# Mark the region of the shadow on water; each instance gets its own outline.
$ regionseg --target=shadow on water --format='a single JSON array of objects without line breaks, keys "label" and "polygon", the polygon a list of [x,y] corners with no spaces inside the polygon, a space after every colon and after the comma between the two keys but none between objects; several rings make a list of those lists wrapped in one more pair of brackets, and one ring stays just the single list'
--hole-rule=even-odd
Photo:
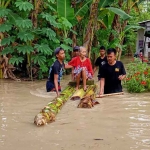
[{"label": "shadow on water", "polygon": [[[57,116],[55,122],[41,127],[37,127],[33,124],[34,116],[50,101],[57,95],[54,93],[47,93],[45,90],[45,81],[27,82],[18,82],[7,80],[0,80],[0,117],[1,115],[0,124],[0,150],[37,150],[47,149],[49,148],[55,150],[92,150],[90,149],[99,150],[99,149],[106,150],[150,150],[150,93],[134,94],[130,94],[126,92],[122,95],[97,99],[100,103],[100,104],[91,109],[81,109],[77,108],[79,101],[73,101],[69,100],[63,107]],[[65,76],[62,81],[63,89],[67,84],[70,76]],[[96,74],[95,76],[95,81],[97,81]]]}]

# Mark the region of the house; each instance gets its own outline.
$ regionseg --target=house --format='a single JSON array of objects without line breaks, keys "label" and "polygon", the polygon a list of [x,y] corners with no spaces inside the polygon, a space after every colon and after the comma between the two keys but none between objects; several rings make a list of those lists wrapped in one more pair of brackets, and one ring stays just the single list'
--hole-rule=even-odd
[{"label": "house", "polygon": [[144,57],[147,57],[150,61],[150,20],[146,20],[148,21],[139,22],[139,24],[141,27],[142,28],[138,29],[137,34],[136,51],[136,53],[140,53],[138,52],[142,51]]}]

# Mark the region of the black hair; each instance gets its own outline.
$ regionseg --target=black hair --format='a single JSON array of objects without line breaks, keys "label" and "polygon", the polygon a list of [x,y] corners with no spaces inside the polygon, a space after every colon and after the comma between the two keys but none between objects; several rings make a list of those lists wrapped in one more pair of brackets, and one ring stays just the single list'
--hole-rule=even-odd
[{"label": "black hair", "polygon": [[109,48],[107,51],[107,53],[108,55],[112,53],[114,53],[116,56],[116,49],[112,48]]},{"label": "black hair", "polygon": [[101,45],[100,50],[105,50],[105,48],[106,47],[102,46]]}]

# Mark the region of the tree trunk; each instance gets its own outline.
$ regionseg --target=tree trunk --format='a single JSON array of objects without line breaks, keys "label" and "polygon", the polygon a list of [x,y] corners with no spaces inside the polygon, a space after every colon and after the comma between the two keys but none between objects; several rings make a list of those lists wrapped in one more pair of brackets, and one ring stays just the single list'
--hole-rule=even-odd
[{"label": "tree trunk", "polygon": [[[128,20],[125,20],[122,25],[121,27],[121,31],[123,31],[126,26],[128,22]],[[121,59],[122,51],[119,47],[118,56],[117,60],[120,60]],[[121,45],[123,45],[124,37],[124,35],[121,39],[120,44]],[[126,12],[128,14],[130,14],[130,9],[127,9]]]},{"label": "tree trunk", "polygon": [[[112,24],[112,29],[114,29],[118,34],[119,35],[122,30],[121,27],[119,14],[118,16],[116,13]],[[122,50],[118,47],[116,47],[117,53],[117,60],[120,60],[122,52]],[[114,41],[114,35],[111,33],[109,37],[109,41],[110,43],[113,39]],[[118,6],[121,8],[123,4],[123,0],[119,0],[118,2]]]},{"label": "tree trunk", "polygon": [[[76,34],[73,33],[72,37],[72,41],[73,41],[72,45],[74,48],[77,44]],[[74,25],[73,30],[76,31],[76,26],[75,27]]]},{"label": "tree trunk", "polygon": [[91,49],[93,40],[94,32],[95,32],[95,28],[97,24],[98,9],[98,5],[100,0],[93,0],[93,3],[91,4],[90,11],[89,21],[88,23],[86,32],[84,38],[83,42],[83,46],[87,48],[86,49],[88,50],[88,57],[90,58],[91,53]]}]

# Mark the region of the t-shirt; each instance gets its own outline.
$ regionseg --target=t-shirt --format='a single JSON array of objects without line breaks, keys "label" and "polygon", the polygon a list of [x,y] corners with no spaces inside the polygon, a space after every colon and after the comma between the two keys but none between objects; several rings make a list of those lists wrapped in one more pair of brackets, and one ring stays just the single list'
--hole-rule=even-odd
[{"label": "t-shirt", "polygon": [[113,93],[122,92],[121,80],[118,79],[119,75],[125,75],[126,73],[123,63],[121,61],[117,61],[115,62],[117,63],[112,66],[107,63],[104,65],[102,67],[100,71],[100,78],[105,78],[104,93],[105,94]]},{"label": "t-shirt", "polygon": [[51,67],[50,66],[49,75],[49,82],[50,80],[53,84],[54,82],[54,74],[58,74],[58,83],[60,83],[61,78],[63,74],[64,64],[64,63],[61,64],[57,59]]},{"label": "t-shirt", "polygon": [[103,65],[107,63],[107,58],[106,55],[103,59],[100,57],[97,58],[95,62],[95,66],[99,66],[98,77],[100,76],[100,69]]},{"label": "t-shirt", "polygon": [[87,71],[92,74],[90,75],[93,75],[93,72],[91,62],[89,58],[86,58],[85,61],[81,62],[83,61],[81,61],[79,56],[77,56],[73,58],[72,59],[68,64],[74,67],[74,68],[81,67],[86,67]]}]

